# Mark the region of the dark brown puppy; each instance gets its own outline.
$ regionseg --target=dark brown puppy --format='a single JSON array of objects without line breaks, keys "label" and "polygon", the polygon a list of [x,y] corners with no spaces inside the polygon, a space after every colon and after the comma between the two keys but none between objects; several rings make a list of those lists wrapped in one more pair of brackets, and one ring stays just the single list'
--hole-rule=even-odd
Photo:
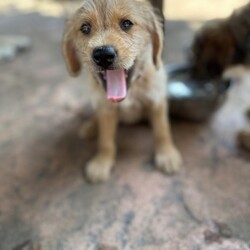
[{"label": "dark brown puppy", "polygon": [[205,24],[197,33],[194,39],[191,50],[191,60],[193,67],[193,74],[197,77],[219,77],[223,75],[224,70],[231,66],[239,64],[250,65],[250,2],[248,4],[237,10],[229,17],[225,19],[221,19],[213,20]]},{"label": "dark brown puppy", "polygon": [[[250,65],[250,2],[248,4],[233,12],[232,15],[225,19],[215,20],[209,22],[202,27],[196,34],[191,50],[191,62],[193,66],[193,72],[194,77],[209,78],[222,77],[224,71],[230,67],[237,65],[242,65],[248,68]],[[250,127],[238,133],[238,140],[240,145],[250,150]]]}]

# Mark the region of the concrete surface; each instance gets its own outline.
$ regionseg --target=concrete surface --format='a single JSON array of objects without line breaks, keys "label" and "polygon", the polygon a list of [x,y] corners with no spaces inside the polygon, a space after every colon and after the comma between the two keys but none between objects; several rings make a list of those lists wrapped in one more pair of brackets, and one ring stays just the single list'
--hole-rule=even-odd
[{"label": "concrete surface", "polygon": [[[209,121],[199,124],[172,120],[174,140],[181,151],[185,161],[182,171],[177,176],[167,177],[155,170],[152,160],[153,148],[151,130],[145,123],[130,127],[121,127],[118,136],[119,155],[110,182],[94,186],[87,183],[84,177],[84,164],[95,152],[95,142],[81,140],[77,134],[81,122],[86,119],[88,108],[85,102],[85,76],[75,79],[70,78],[65,69],[60,50],[61,37],[64,20],[59,18],[46,18],[36,14],[22,15],[17,13],[0,16],[0,34],[19,34],[29,36],[32,41],[32,48],[29,52],[21,54],[12,62],[1,63],[0,68],[0,230],[0,250],[90,250],[94,249],[187,250],[250,250],[250,155],[246,152],[239,151],[235,142],[235,136],[238,130],[246,125],[247,121],[243,115],[250,98],[249,76],[245,76],[232,90],[226,103]],[[189,25],[182,22],[169,22],[167,36],[167,53],[171,62],[182,60],[183,56],[180,46],[191,37]]]},{"label": "concrete surface", "polygon": [[0,35],[0,61],[3,61],[12,60],[16,57],[19,52],[28,50],[31,46],[31,44],[29,40],[29,38],[22,36],[12,36]]}]

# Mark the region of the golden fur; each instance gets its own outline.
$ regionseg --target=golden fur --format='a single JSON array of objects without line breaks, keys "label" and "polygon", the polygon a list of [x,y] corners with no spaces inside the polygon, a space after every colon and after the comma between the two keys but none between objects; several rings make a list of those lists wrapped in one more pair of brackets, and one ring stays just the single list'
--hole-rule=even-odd
[{"label": "golden fur", "polygon": [[[73,76],[79,76],[82,66],[92,75],[92,81],[89,83],[92,88],[92,102],[96,110],[95,115],[91,120],[84,124],[81,130],[81,135],[88,136],[95,134],[96,130],[98,131],[98,150],[95,157],[87,163],[86,171],[87,177],[91,182],[106,181],[110,175],[111,169],[114,164],[116,155],[115,136],[118,123],[120,121],[131,123],[136,122],[143,118],[148,118],[152,125],[154,135],[156,156],[155,158],[157,167],[167,173],[173,173],[177,171],[181,164],[181,158],[172,141],[167,113],[166,90],[166,77],[161,57],[163,46],[163,32],[160,21],[148,2],[137,0],[84,0],[82,6],[76,12],[66,25],[63,42],[63,50],[66,63],[69,73]],[[113,103],[107,100],[104,89],[98,76],[100,69],[93,61],[92,56],[93,51],[97,46],[110,45],[115,47],[118,52],[118,58],[114,64],[114,68],[127,70],[134,66],[130,87],[126,99],[119,103]],[[134,24],[132,28],[125,32],[120,28],[119,24],[122,19],[128,19],[132,20]],[[80,30],[82,23],[90,23],[92,29],[90,35],[83,35]]]}]

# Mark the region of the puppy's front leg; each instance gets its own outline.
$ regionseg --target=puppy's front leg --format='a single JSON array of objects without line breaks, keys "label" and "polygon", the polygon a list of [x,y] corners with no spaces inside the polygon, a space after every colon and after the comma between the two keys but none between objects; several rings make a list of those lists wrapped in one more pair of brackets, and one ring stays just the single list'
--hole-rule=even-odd
[{"label": "puppy's front leg", "polygon": [[[248,150],[250,150],[250,127],[247,128],[242,130],[238,133],[238,139],[237,137],[239,145]],[[250,108],[249,108],[246,113],[246,115],[250,120]]]},{"label": "puppy's front leg", "polygon": [[249,150],[250,150],[250,128],[245,128],[247,129],[241,130],[238,134],[238,141],[240,145],[241,146],[246,149]]},{"label": "puppy's front leg", "polygon": [[153,104],[149,109],[149,116],[153,129],[155,144],[156,154],[155,159],[157,167],[163,171],[168,174],[172,174],[178,171],[182,162],[181,156],[176,148],[173,143],[170,130],[170,126],[169,121],[167,116],[166,101],[162,100],[161,104]]},{"label": "puppy's front leg", "polygon": [[96,155],[93,159],[88,162],[86,171],[87,177],[91,182],[99,182],[107,180],[109,178],[112,166],[113,166],[116,154],[115,138],[118,120],[118,111],[116,106],[111,104],[105,104],[100,105],[97,115],[98,129],[98,151]]}]

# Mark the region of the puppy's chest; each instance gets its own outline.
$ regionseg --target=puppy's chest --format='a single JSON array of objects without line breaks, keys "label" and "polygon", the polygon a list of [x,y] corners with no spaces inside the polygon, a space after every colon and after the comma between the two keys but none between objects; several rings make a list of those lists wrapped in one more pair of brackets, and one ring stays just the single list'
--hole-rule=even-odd
[{"label": "puppy's chest", "polygon": [[122,122],[129,123],[133,123],[137,122],[143,118],[145,112],[144,111],[145,109],[143,104],[140,100],[135,98],[127,97],[123,102],[119,103],[119,118]]},{"label": "puppy's chest", "polygon": [[148,86],[145,84],[139,82],[135,82],[128,91],[128,94],[125,100],[120,103],[119,104],[119,115],[121,120],[125,122],[130,123],[136,122],[140,120],[144,117],[146,116],[146,110],[145,112],[146,107],[150,101],[148,90]]}]

